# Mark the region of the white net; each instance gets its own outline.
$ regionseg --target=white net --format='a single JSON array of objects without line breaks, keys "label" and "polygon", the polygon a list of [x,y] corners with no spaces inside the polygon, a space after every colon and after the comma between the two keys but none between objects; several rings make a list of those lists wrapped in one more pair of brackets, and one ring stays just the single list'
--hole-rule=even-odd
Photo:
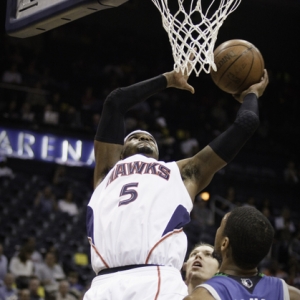
[{"label": "white net", "polygon": [[172,50],[174,61],[174,69],[177,71],[187,72],[189,75],[194,70],[197,77],[203,69],[206,73],[210,73],[211,68],[216,71],[213,52],[219,29],[228,15],[236,9],[242,0],[176,0],[171,0],[170,3],[166,0],[152,0],[160,12],[162,17],[162,24],[168,35]]}]

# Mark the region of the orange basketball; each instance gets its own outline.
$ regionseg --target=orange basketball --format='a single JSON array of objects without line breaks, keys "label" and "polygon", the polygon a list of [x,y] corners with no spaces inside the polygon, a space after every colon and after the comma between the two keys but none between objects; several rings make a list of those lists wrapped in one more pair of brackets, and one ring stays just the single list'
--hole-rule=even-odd
[{"label": "orange basketball", "polygon": [[247,41],[243,40],[230,40],[223,43],[216,48],[214,52],[214,60],[217,68],[216,72],[211,69],[211,77],[215,84],[222,90],[231,94],[238,94],[245,90],[252,85],[260,81],[261,77],[263,76],[264,66],[264,60],[259,50],[254,45]]}]

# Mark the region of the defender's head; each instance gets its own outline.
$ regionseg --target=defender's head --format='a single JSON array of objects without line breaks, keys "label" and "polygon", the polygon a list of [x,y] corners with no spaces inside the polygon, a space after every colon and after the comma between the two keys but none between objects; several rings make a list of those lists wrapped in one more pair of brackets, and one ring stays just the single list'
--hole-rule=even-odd
[{"label": "defender's head", "polygon": [[193,283],[193,287],[194,286],[201,284],[212,277],[216,273],[217,273],[220,266],[220,262],[213,256],[214,247],[212,245],[204,243],[199,243],[201,244],[196,245],[192,251],[191,251],[188,259],[182,268],[186,271],[186,284]]},{"label": "defender's head", "polygon": [[128,157],[136,154],[140,154],[157,159],[158,159],[159,155],[158,145],[157,144],[155,139],[149,132],[140,130],[136,130],[127,135],[124,140],[124,146],[121,155],[121,159],[124,159]]},{"label": "defender's head", "polygon": [[216,255],[221,255],[223,260],[224,260],[230,256],[235,264],[242,269],[249,270],[257,267],[260,262],[268,253],[272,245],[274,234],[274,230],[268,219],[259,211],[256,208],[248,206],[245,206],[236,208],[224,216],[220,226],[217,231],[215,241],[215,249]]}]

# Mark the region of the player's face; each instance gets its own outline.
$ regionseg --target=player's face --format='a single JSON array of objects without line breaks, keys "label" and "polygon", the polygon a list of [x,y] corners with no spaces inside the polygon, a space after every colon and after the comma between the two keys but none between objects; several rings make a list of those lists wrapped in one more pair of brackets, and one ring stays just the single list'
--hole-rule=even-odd
[{"label": "player's face", "polygon": [[218,271],[219,267],[219,262],[212,256],[213,248],[207,245],[200,245],[191,252],[189,257],[186,263],[186,274],[187,282],[193,280],[198,280],[197,284],[200,284],[209,279]]},{"label": "player's face", "polygon": [[157,145],[153,137],[149,135],[146,133],[136,133],[129,136],[124,145],[121,157],[123,159],[127,157],[131,156],[135,154],[142,154],[148,157],[152,157],[153,158],[158,159],[158,150]]},{"label": "player's face", "polygon": [[222,257],[222,253],[221,248],[222,242],[224,238],[223,231],[224,233],[224,230],[228,217],[230,213],[227,213],[223,218],[221,222],[220,226],[217,231],[216,233],[215,240],[215,245],[214,256],[220,257],[220,258]]}]

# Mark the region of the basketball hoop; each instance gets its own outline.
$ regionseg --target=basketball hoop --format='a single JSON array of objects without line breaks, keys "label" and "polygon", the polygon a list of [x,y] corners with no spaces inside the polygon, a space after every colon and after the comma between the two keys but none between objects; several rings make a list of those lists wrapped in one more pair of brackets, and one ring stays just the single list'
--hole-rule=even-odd
[{"label": "basketball hoop", "polygon": [[[174,9],[175,1],[171,0],[169,5],[168,0],[151,0],[158,9],[162,17],[162,24],[168,35],[172,50],[174,61],[174,69],[178,72],[186,72],[189,76],[194,69],[197,77],[203,69],[206,73],[210,73],[211,67],[216,72],[216,66],[214,62],[214,47],[219,30],[227,16],[239,6],[241,0],[177,0],[178,6]],[[203,6],[209,2],[206,8]]]}]

